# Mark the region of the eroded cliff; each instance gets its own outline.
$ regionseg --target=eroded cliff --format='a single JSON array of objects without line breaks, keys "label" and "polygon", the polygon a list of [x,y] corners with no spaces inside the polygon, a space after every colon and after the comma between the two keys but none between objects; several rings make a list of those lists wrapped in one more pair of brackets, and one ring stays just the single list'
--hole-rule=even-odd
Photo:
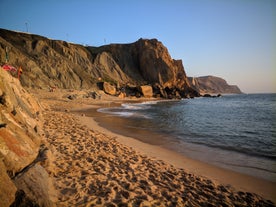
[{"label": "eroded cliff", "polygon": [[42,142],[42,126],[41,107],[37,100],[22,87],[18,79],[14,78],[0,67],[0,206],[8,206],[12,205],[17,206],[17,202],[24,204],[27,206],[33,206],[37,205],[42,206],[54,206],[48,193],[52,190],[49,184],[51,182],[45,169],[39,164],[43,159],[43,154],[46,149]]},{"label": "eroded cliff", "polygon": [[4,62],[6,51],[8,49],[9,62],[17,67],[22,65],[23,71],[21,82],[24,87],[40,88],[55,87],[62,88],[85,89],[95,87],[98,82],[103,81],[109,82],[115,86],[119,95],[121,87],[132,89],[128,86],[133,86],[137,88],[143,85],[149,85],[153,87],[155,96],[167,97],[176,97],[199,96],[198,92],[191,87],[186,76],[181,60],[175,60],[171,58],[167,49],[162,43],[155,39],[150,40],[144,39],[140,39],[136,42],[129,44],[114,44],[97,47],[88,47],[57,40],[52,40],[36,35],[16,32],[0,29],[0,52],[2,63]]}]

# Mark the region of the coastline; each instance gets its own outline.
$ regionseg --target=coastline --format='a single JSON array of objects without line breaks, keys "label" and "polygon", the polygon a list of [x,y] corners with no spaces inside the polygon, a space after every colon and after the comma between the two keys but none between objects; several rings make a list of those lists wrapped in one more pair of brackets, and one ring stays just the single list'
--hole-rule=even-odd
[{"label": "coastline", "polygon": [[[229,206],[253,206],[259,204],[263,206],[275,206],[269,200],[276,202],[274,194],[275,184],[215,167],[208,164],[187,158],[181,155],[157,146],[149,145],[132,138],[113,133],[102,127],[92,118],[82,115],[83,111],[90,108],[98,108],[104,105],[108,106],[119,104],[126,100],[113,98],[105,97],[101,100],[84,99],[70,100],[64,98],[64,92],[57,93],[42,93],[38,95],[44,108],[44,116],[45,142],[49,150],[49,159],[45,166],[52,178],[58,193],[58,199],[57,206],[87,206],[91,205],[100,206],[111,204],[115,206],[121,205],[126,206],[130,205],[145,206],[168,206],[172,205],[179,206],[198,206],[205,205],[216,206],[220,205]],[[128,101],[142,101],[140,100],[127,100]]]},{"label": "coastline", "polygon": [[[245,191],[255,193],[260,195],[275,202],[276,202],[275,191],[276,193],[276,183],[256,177],[244,174],[226,169],[207,163],[187,157],[182,154],[173,151],[159,146],[146,143],[129,136],[125,136],[123,135],[109,130],[108,127],[103,127],[97,122],[95,118],[91,117],[92,113],[90,116],[79,116],[80,121],[91,129],[98,131],[105,134],[116,138],[120,143],[125,145],[134,149],[140,153],[158,160],[162,160],[176,167],[184,170],[197,176],[203,177],[211,180],[218,184],[229,185],[233,187],[239,191]],[[101,106],[93,106],[93,108],[95,111]],[[96,113],[101,113],[99,112],[93,112]]]}]

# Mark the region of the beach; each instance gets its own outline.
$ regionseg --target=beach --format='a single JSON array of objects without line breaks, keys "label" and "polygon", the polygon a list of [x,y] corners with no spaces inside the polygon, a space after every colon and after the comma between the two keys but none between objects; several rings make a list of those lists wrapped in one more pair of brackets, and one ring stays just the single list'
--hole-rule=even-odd
[{"label": "beach", "polygon": [[64,96],[70,92],[64,91],[58,91],[53,93],[40,91],[36,93],[43,107],[44,127],[44,141],[48,149],[48,159],[43,164],[53,180],[57,191],[57,206],[275,206],[275,183],[223,169],[195,160],[190,159],[174,152],[163,148],[138,141],[132,138],[113,133],[99,126],[95,120],[78,111],[90,108],[96,108],[122,103],[122,99],[103,95],[101,100],[82,98],[71,100]]}]

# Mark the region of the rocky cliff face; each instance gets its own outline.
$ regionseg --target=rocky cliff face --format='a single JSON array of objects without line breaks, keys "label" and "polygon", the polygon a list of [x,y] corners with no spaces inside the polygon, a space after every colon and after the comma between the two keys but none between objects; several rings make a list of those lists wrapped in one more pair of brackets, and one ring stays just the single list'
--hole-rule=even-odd
[{"label": "rocky cliff face", "polygon": [[238,94],[242,93],[238,86],[234,85],[230,85],[223,79],[218,77],[212,76],[204,76],[202,77],[189,77],[189,81],[190,81],[192,87],[193,87],[201,93],[204,94],[208,93],[209,94],[216,94],[220,93],[225,94]]},{"label": "rocky cliff face", "polygon": [[37,204],[41,206],[52,206],[52,203],[49,198],[49,185],[47,173],[42,166],[37,163],[42,160],[39,157],[44,150],[42,146],[41,137],[41,109],[39,104],[36,99],[25,90],[21,85],[18,79],[14,78],[0,67],[0,206],[9,206],[13,203],[16,207],[16,200],[20,200],[21,204],[25,202],[26,206],[33,206]]},{"label": "rocky cliff face", "polygon": [[166,97],[183,97],[200,95],[190,85],[185,73],[181,60],[175,60],[171,58],[166,47],[160,42],[155,39],[149,40],[141,39],[134,43],[128,44],[113,44],[100,47],[85,47],[81,45],[68,43],[64,41],[52,40],[36,35],[21,33],[0,29],[0,52],[2,63],[4,62],[6,48],[8,48],[9,62],[16,66],[22,66],[23,72],[21,82],[23,86],[27,87],[38,88],[57,87],[62,88],[85,89],[93,87],[100,81],[105,81],[114,84],[117,88],[117,92],[122,87],[134,86],[139,87],[142,85],[151,85],[155,95]]}]

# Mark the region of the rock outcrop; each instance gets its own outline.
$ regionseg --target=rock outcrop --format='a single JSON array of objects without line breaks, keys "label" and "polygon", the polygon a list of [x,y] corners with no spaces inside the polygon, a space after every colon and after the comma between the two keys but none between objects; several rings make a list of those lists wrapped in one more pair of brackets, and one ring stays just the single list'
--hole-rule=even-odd
[{"label": "rock outcrop", "polygon": [[140,90],[144,97],[151,98],[153,95],[153,90],[151,86],[144,85],[146,86],[140,86]]},{"label": "rock outcrop", "polygon": [[24,87],[37,88],[52,88],[52,87],[76,89],[86,89],[95,87],[99,81],[113,84],[117,90],[116,94],[120,94],[120,87],[126,89],[129,85],[136,86],[135,92],[142,85],[150,85],[156,88],[154,91],[155,95],[167,98],[174,97],[178,94],[182,97],[193,96],[199,96],[198,92],[191,87],[184,70],[184,68],[181,60],[175,60],[171,58],[167,49],[162,43],[155,39],[150,40],[146,39],[140,39],[136,42],[129,44],[114,44],[97,47],[88,47],[57,40],[51,40],[41,36],[16,32],[0,29],[0,52],[2,64],[6,56],[6,50],[8,51],[9,63],[17,67],[22,66],[23,72],[21,78],[21,82]]},{"label": "rock outcrop", "polygon": [[104,92],[110,95],[114,95],[112,96],[116,95],[116,88],[112,85],[107,82],[103,82],[103,88]]},{"label": "rock outcrop", "polygon": [[219,77],[211,76],[203,76],[201,77],[189,77],[190,85],[195,88],[194,89],[198,91],[202,94],[240,94],[242,93],[238,86],[234,85],[230,85],[223,79]]},{"label": "rock outcrop", "polygon": [[[47,177],[47,171],[37,163],[41,161],[38,155],[40,155],[42,143],[41,134],[42,136],[41,108],[37,100],[22,87],[18,79],[14,78],[0,67],[0,170],[0,206],[9,206],[17,200],[18,196],[21,196],[20,200],[24,200],[34,204],[34,199],[39,206],[53,206],[47,194],[49,189],[47,188],[50,181],[46,183]],[[42,186],[40,181],[46,182]]]}]

